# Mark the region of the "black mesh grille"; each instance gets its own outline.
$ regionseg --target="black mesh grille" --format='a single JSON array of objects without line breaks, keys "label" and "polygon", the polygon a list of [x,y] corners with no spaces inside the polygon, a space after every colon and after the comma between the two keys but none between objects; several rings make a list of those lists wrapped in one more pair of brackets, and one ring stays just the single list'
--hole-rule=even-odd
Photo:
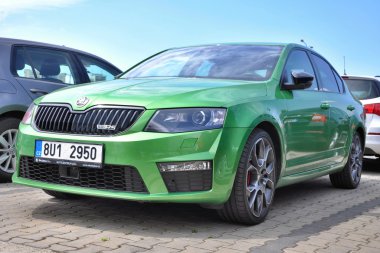
[{"label": "black mesh grille", "polygon": [[63,166],[50,164],[36,163],[33,157],[27,157],[23,156],[20,160],[20,165],[19,176],[25,178],[50,183],[74,186],[78,186],[88,188],[103,189],[121,191],[143,193],[148,193],[144,183],[139,173],[134,167],[122,166],[104,165],[102,169],[87,168],[81,167],[76,167],[79,173],[77,178],[63,177],[59,169],[68,168]]},{"label": "black mesh grille", "polygon": [[161,172],[161,176],[163,177],[165,184],[169,192],[185,192],[200,191],[204,191],[211,190],[212,184],[212,170],[204,170],[200,171],[190,171],[168,172]]},{"label": "black mesh grille", "polygon": [[51,132],[95,135],[112,135],[126,130],[133,124],[144,110],[141,108],[128,108],[118,107],[112,108],[100,107],[91,108],[85,112],[71,111],[69,107],[58,105],[39,105],[34,120],[35,125],[39,130]]}]

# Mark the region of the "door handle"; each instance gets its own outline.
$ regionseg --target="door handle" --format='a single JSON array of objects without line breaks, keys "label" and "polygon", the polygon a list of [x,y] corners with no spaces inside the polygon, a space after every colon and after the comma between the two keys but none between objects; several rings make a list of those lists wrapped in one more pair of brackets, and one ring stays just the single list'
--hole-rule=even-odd
[{"label": "door handle", "polygon": [[32,89],[31,87],[30,92],[35,93],[45,94],[43,95],[48,94],[48,92],[41,90],[33,88]]},{"label": "door handle", "polygon": [[348,107],[347,105],[347,110],[351,111],[355,110],[355,107],[353,105],[349,105]]},{"label": "door handle", "polygon": [[321,109],[325,109],[325,110],[330,108],[330,104],[328,103],[322,103],[320,106]]}]

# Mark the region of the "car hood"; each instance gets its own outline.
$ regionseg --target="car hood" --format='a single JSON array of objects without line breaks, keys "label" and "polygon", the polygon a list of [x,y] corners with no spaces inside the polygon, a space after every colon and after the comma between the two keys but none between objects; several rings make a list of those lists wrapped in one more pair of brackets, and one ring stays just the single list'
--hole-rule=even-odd
[{"label": "car hood", "polygon": [[[66,103],[71,104],[72,108],[76,110],[83,110],[94,105],[118,105],[141,106],[149,109],[164,108],[187,107],[209,106],[214,107],[222,106],[232,102],[253,97],[262,96],[266,96],[266,84],[262,82],[256,82],[236,80],[207,79],[199,78],[138,78],[134,79],[118,79],[113,81],[103,82],[62,89],[47,95],[42,98],[38,103]],[[85,106],[79,107],[76,103],[78,99],[83,97],[87,97],[89,101]]]}]

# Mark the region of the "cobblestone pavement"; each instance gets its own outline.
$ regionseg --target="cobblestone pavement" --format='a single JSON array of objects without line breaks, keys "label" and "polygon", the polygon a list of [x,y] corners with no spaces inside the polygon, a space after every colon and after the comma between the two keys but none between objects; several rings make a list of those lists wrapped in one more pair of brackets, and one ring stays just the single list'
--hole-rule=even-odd
[{"label": "cobblestone pavement", "polygon": [[102,252],[106,253],[151,252],[277,252],[295,253],[304,252],[380,252],[380,162],[366,162],[367,170],[363,172],[362,182],[359,188],[355,190],[334,189],[326,177],[279,189],[276,194],[275,203],[266,221],[262,224],[255,226],[243,226],[221,222],[214,211],[200,208],[196,205],[146,204],[115,200],[88,198],[72,201],[61,201],[53,199],[40,190],[9,184],[0,184],[0,252],[20,253],[27,252]]}]

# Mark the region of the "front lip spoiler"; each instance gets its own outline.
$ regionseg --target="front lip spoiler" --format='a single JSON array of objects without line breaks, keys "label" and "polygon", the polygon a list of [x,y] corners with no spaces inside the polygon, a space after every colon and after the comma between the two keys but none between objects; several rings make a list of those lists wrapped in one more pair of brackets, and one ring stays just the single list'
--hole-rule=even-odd
[{"label": "front lip spoiler", "polygon": [[218,204],[224,204],[220,200],[219,194],[212,189],[208,191],[204,191],[179,193],[169,193],[167,192],[151,194],[147,193],[142,193],[124,192],[108,190],[102,190],[72,186],[63,185],[47,183],[29,179],[22,178],[14,175],[12,179],[13,183],[41,189],[56,191],[67,193],[89,196],[116,199],[133,201],[154,202],[181,203]]}]

